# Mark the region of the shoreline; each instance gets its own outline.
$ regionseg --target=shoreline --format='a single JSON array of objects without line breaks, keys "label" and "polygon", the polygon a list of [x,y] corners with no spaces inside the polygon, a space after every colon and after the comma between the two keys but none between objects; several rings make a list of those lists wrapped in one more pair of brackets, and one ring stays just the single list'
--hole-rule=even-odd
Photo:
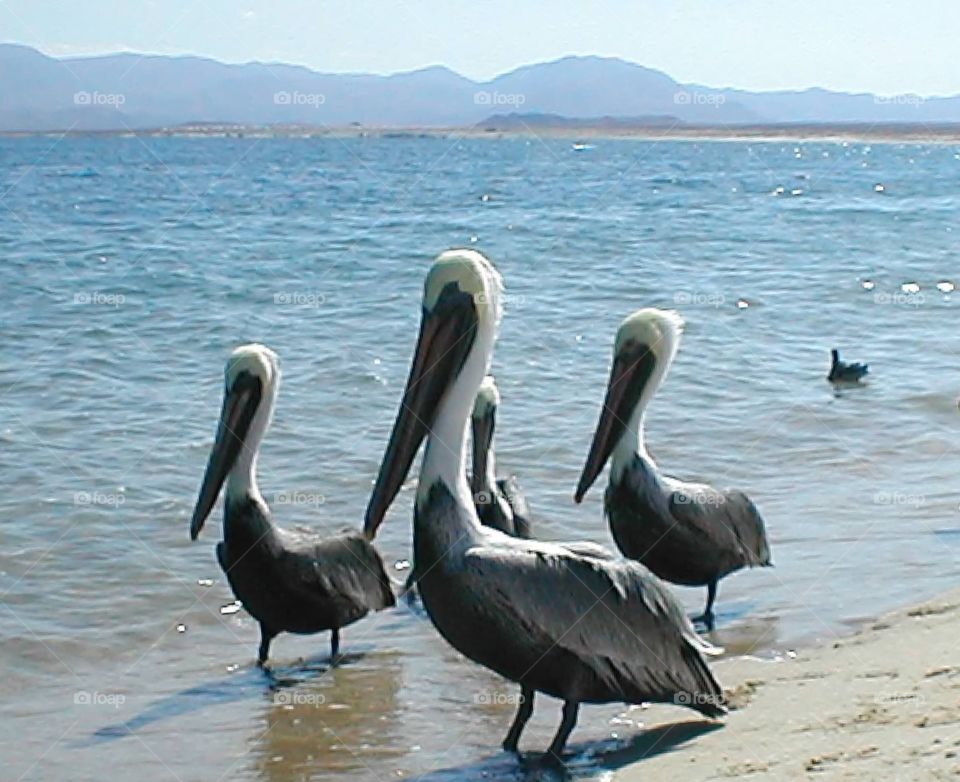
[{"label": "shoreline", "polygon": [[639,141],[794,142],[817,141],[828,143],[859,142],[879,143],[950,144],[960,143],[960,124],[810,124],[703,126],[684,125],[590,126],[549,125],[440,127],[396,126],[353,126],[337,127],[292,125],[260,126],[236,125],[228,123],[211,123],[184,126],[137,129],[87,130],[62,129],[58,130],[0,131],[0,138],[66,137],[70,138],[204,138],[255,139],[335,139],[358,138],[393,139],[471,139],[506,140],[544,138],[571,141]]},{"label": "shoreline", "polygon": [[[960,780],[960,591],[955,590],[932,600],[886,614],[850,636],[801,650],[775,662],[746,656],[722,660],[712,666],[729,697],[731,710],[720,729],[707,731],[658,753],[655,746],[649,756],[614,773],[617,782],[637,782],[652,778],[668,778],[691,782],[747,777],[760,780],[832,779],[857,780],[892,779]],[[645,731],[672,723],[681,731],[703,721],[691,712],[685,721],[670,707],[654,706],[643,712]]]}]

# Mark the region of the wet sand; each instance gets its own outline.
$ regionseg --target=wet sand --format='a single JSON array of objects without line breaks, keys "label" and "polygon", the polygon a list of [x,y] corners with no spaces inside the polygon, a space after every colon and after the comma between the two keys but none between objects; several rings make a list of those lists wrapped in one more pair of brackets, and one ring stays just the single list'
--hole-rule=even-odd
[{"label": "wet sand", "polygon": [[[622,782],[656,779],[721,780],[736,778],[771,780],[815,779],[820,780],[960,780],[960,591],[920,606],[892,613],[853,636],[773,662],[742,658],[719,662],[714,669],[727,690],[732,709],[722,729],[704,732],[684,744],[673,743],[667,730],[663,737],[670,749],[659,754],[655,745],[647,758],[618,772],[614,778]],[[650,730],[677,719],[675,709],[652,707],[643,721]],[[698,721],[695,715],[687,723],[677,722],[675,730],[682,732]]]}]

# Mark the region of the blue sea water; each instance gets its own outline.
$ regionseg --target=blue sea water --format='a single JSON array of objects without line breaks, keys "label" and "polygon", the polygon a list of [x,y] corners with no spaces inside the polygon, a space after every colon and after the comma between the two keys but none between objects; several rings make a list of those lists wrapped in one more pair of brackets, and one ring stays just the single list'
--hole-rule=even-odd
[{"label": "blue sea water", "polygon": [[[777,568],[737,574],[721,584],[717,640],[732,654],[772,654],[846,632],[851,624],[954,587],[960,576],[960,335],[960,247],[960,152],[955,146],[806,142],[599,141],[579,154],[560,139],[222,139],[38,137],[0,140],[0,476],[0,663],[0,754],[12,779],[102,779],[105,767],[117,778],[168,779],[520,778],[516,762],[496,749],[512,717],[514,688],[452,652],[418,612],[400,606],[344,631],[345,666],[325,672],[326,637],[279,637],[272,650],[286,687],[271,689],[253,666],[257,627],[243,612],[221,612],[233,599],[213,555],[219,510],[198,544],[188,541],[188,520],[219,412],[223,361],[238,342],[262,341],[280,353],[285,373],[274,421],[260,460],[260,484],[280,523],[330,531],[359,524],[404,384],[419,319],[422,278],[434,255],[451,246],[476,246],[495,260],[506,281],[506,312],[493,366],[504,398],[498,428],[499,464],[521,478],[541,537],[610,541],[602,512],[602,481],[579,507],[571,499],[602,399],[616,324],[639,306],[677,307],[688,323],[676,364],[648,413],[648,444],[666,472],[747,490],[766,518]],[[611,705],[584,708],[574,740],[576,775],[601,774],[607,755],[641,731],[646,712]],[[409,558],[413,474],[377,541],[390,564]],[[867,385],[837,393],[823,380],[831,346],[872,366]],[[560,714],[544,700],[523,741],[532,750],[546,746]],[[677,590],[691,612],[701,607],[702,590]]]}]

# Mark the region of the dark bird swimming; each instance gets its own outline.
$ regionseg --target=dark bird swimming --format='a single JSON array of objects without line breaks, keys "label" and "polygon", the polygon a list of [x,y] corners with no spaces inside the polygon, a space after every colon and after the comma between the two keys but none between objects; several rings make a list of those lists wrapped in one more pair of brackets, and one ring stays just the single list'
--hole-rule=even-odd
[{"label": "dark bird swimming", "polygon": [[706,484],[685,482],[661,473],[645,446],[644,419],[646,408],[666,376],[679,346],[683,323],[678,313],[655,309],[641,309],[624,320],[618,330],[609,382],[593,441],[575,493],[576,502],[580,502],[609,459],[612,464],[604,500],[610,530],[619,549],[626,556],[641,562],[662,579],[683,586],[706,586],[708,590],[706,609],[700,618],[710,630],[714,625],[713,607],[719,580],[744,567],[772,565],[764,523],[754,503],[741,491],[722,491]]},{"label": "dark bird swimming", "polygon": [[282,631],[306,635],[331,630],[331,660],[336,660],[339,649],[339,630],[373,611],[392,606],[396,602],[379,553],[359,531],[347,531],[329,538],[282,529],[272,523],[271,514],[256,484],[256,463],[259,446],[271,420],[280,379],[279,361],[275,353],[262,345],[239,346],[230,356],[225,369],[225,394],[217,433],[191,522],[191,540],[196,540],[226,480],[227,486],[224,506],[223,541],[216,546],[217,558],[236,597],[260,625],[261,639],[257,663],[265,664],[272,639]]},{"label": "dark bird swimming", "polygon": [[497,412],[500,402],[500,395],[493,376],[489,374],[484,380],[477,394],[471,417],[472,429],[472,458],[471,485],[476,509],[481,522],[485,525],[517,537],[531,538],[531,527],[527,503],[515,476],[497,478],[494,447],[494,438]]},{"label": "dark bird swimming", "polygon": [[854,383],[859,381],[868,374],[868,365],[861,363],[847,363],[840,360],[838,349],[831,349],[831,366],[827,378],[831,383]]},{"label": "dark bird swimming", "polygon": [[564,700],[562,722],[549,748],[550,757],[558,760],[576,722],[580,703],[677,703],[714,717],[724,713],[722,690],[705,662],[704,654],[719,652],[700,637],[666,586],[639,563],[610,556],[602,547],[558,544],[517,538],[480,524],[465,473],[465,437],[474,401],[490,363],[500,317],[501,277],[490,262],[475,250],[453,250],[440,255],[426,276],[420,332],[407,384],[366,513],[365,532],[372,539],[408,473],[422,440],[427,439],[415,500],[413,544],[420,596],[427,614],[443,638],[466,657],[520,685],[521,702],[502,746],[516,752],[521,733],[532,712],[536,691]]}]

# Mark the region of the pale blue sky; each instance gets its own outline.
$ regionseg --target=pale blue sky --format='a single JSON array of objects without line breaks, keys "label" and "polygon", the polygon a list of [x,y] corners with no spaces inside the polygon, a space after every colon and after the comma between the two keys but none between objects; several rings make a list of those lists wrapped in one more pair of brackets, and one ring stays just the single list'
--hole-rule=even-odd
[{"label": "pale blue sky", "polygon": [[960,93],[960,2],[949,0],[665,0],[554,2],[526,0],[403,0],[339,0],[86,0],[82,2],[54,2],[50,0],[0,0],[0,40],[26,43],[53,55],[125,51],[200,54],[231,62],[266,60],[303,64],[318,70],[388,73],[441,63],[471,78],[485,79],[523,64],[553,59],[568,54],[596,54],[617,56],[662,70],[680,81],[755,89],[801,88],[814,86],[888,94],[914,92],[924,95]]}]

